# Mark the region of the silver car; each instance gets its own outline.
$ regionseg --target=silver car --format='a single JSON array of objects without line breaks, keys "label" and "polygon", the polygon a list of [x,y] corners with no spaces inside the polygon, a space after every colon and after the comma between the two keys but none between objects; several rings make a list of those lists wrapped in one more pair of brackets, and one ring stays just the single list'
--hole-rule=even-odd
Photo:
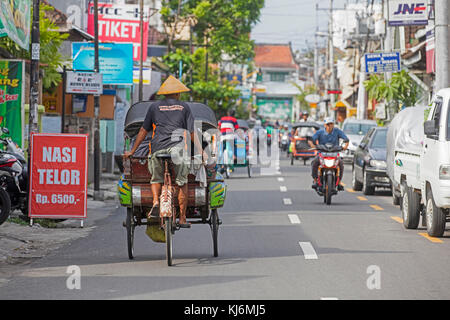
[{"label": "silver car", "polygon": [[352,162],[353,160],[354,154],[362,139],[365,135],[372,127],[376,127],[377,125],[376,121],[372,120],[366,120],[346,119],[343,124],[342,129],[349,139],[350,141],[348,149],[342,153],[344,162]]}]

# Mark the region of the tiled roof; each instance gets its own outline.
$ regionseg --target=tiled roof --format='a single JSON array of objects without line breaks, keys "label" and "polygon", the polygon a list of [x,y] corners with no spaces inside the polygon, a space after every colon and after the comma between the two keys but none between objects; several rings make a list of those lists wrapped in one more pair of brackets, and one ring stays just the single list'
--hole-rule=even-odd
[{"label": "tiled roof", "polygon": [[257,44],[255,47],[255,63],[257,67],[276,68],[289,68],[296,69],[297,67],[294,61],[292,54],[291,49],[289,45],[278,44]]}]

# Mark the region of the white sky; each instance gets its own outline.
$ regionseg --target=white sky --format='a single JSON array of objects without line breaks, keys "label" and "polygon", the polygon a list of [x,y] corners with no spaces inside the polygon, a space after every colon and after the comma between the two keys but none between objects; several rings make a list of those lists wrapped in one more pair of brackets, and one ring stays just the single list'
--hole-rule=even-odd
[{"label": "white sky", "polygon": [[[314,45],[314,33],[316,29],[316,2],[321,9],[329,9],[330,0],[265,0],[265,6],[261,12],[260,22],[252,29],[251,39],[259,43],[287,43],[291,41],[294,50],[301,50],[307,47],[312,49]],[[327,32],[328,18],[328,12],[322,11],[318,11],[318,15],[319,31]],[[344,4],[357,3],[366,3],[368,0],[334,0],[333,8],[343,8]],[[321,39],[322,43],[326,40]]]}]

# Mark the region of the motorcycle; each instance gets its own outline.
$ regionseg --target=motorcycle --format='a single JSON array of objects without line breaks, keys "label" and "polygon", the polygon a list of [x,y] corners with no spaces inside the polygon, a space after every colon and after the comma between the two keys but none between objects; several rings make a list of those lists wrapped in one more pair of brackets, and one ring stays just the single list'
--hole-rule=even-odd
[{"label": "motorcycle", "polygon": [[318,150],[319,161],[318,176],[318,186],[316,189],[316,191],[319,195],[324,197],[324,201],[327,205],[331,205],[332,196],[337,194],[339,190],[338,186],[340,182],[339,177],[340,172],[339,163],[341,161],[339,152],[343,150],[341,146],[335,146],[331,144],[326,144],[324,145],[318,145],[315,149]]},{"label": "motorcycle", "polygon": [[289,143],[290,145],[290,140],[287,133],[283,133],[282,137],[281,135],[280,148],[282,152],[286,152],[288,151]]},{"label": "motorcycle", "polygon": [[[28,170],[24,153],[18,145],[8,136],[9,132],[8,128],[2,128],[2,135],[0,138],[0,144],[3,145],[5,150],[0,151],[0,191],[5,191],[9,199],[9,211],[20,210],[26,216],[28,216]],[[6,212],[2,209],[0,223],[7,219]],[[0,194],[1,206],[3,206],[3,198]],[[9,217],[9,212],[7,214]]]}]

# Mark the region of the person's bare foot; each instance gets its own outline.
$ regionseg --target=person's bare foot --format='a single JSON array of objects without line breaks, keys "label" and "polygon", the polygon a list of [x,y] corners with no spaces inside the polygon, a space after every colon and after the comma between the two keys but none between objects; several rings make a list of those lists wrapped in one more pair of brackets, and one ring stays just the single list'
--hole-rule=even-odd
[{"label": "person's bare foot", "polygon": [[148,212],[147,217],[148,219],[153,218],[158,218],[160,215],[159,207],[159,203],[154,203],[152,209]]}]

